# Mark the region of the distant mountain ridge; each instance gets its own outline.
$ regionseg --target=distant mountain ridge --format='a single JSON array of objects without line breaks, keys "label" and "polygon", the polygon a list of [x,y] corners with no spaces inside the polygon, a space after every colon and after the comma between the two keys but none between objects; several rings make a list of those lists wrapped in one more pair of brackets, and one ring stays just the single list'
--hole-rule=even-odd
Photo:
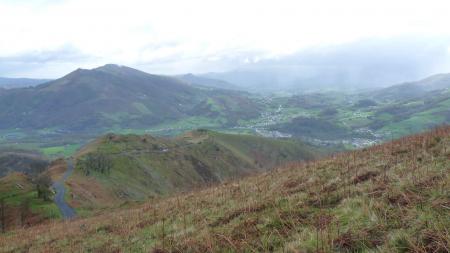
[{"label": "distant mountain ridge", "polygon": [[206,77],[199,75],[195,75],[191,73],[186,74],[174,76],[184,81],[193,85],[198,85],[207,87],[212,88],[223,89],[239,90],[243,89],[239,87],[238,86],[228,82],[221,80]]},{"label": "distant mountain ridge", "polygon": [[256,116],[258,112],[256,104],[238,92],[197,88],[181,80],[171,77],[150,74],[128,67],[110,64],[90,70],[78,69],[61,78],[34,87],[6,90],[0,91],[0,116],[2,120],[0,124],[0,129],[11,128],[39,128],[58,127],[77,131],[82,130],[116,126],[125,127],[146,127],[165,122],[193,116],[202,116],[216,118],[226,124],[237,120],[237,116],[242,117]]},{"label": "distant mountain ridge", "polygon": [[8,89],[15,88],[28,87],[35,86],[49,81],[52,79],[42,79],[22,78],[12,78],[0,77],[0,89],[3,88]]},{"label": "distant mountain ridge", "polygon": [[388,99],[392,100],[397,99],[409,99],[416,98],[422,96],[426,93],[450,88],[450,73],[443,74],[438,74],[427,77],[418,81],[411,82],[407,82],[391,86],[371,92],[373,96],[379,99]]},{"label": "distant mountain ridge", "polygon": [[435,90],[446,89],[450,88],[450,74],[448,73],[443,73],[439,74],[436,74],[416,82],[411,82],[424,88],[425,90],[430,91]]}]

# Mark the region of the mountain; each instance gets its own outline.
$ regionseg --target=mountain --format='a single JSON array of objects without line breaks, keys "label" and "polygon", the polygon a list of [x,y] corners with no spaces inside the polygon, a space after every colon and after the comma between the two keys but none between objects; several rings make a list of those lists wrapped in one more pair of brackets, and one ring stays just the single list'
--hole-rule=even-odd
[{"label": "mountain", "polygon": [[309,160],[321,154],[319,149],[295,140],[279,140],[247,135],[239,135],[227,134],[206,130],[196,130],[173,138],[158,138],[147,135],[119,135],[109,134],[92,142],[78,152],[76,156],[76,168],[74,176],[69,179],[68,184],[73,197],[72,205],[83,210],[97,209],[101,207],[117,205],[128,200],[144,200],[150,197],[155,197],[193,189],[262,171],[265,171],[288,161]]},{"label": "mountain", "polygon": [[155,125],[191,117],[206,117],[221,124],[231,124],[240,118],[253,117],[259,114],[257,105],[241,92],[200,88],[194,87],[178,79],[172,77],[153,75],[127,67],[109,64],[92,70],[79,69],[61,78],[33,87],[7,90],[0,93],[0,119],[0,129],[22,128],[27,129],[37,129],[56,128],[77,131],[108,129],[115,127],[126,128],[145,128]]},{"label": "mountain", "polygon": [[[296,76],[301,74],[301,70],[292,70],[291,68],[287,68],[255,66],[256,67],[238,69],[226,72],[222,72],[208,73],[201,75],[201,77],[214,79],[235,84],[240,89],[246,90],[250,92],[259,93],[267,93],[287,91],[292,92],[297,78]],[[313,85],[310,85],[310,89],[314,90]]]},{"label": "mountain", "polygon": [[412,82],[408,82],[392,86],[371,92],[371,95],[375,98],[381,100],[402,100],[407,99],[418,98],[422,96],[428,92],[432,92],[446,89],[450,89],[450,74],[437,74],[418,81]]},{"label": "mountain", "polygon": [[82,251],[103,252],[293,252],[447,252],[450,245],[448,230],[450,226],[448,184],[450,177],[450,128],[446,127],[368,148],[339,154],[318,161],[293,163],[274,170],[212,187],[175,195],[167,198],[153,199],[139,206],[133,206],[127,210],[109,211],[94,217],[79,219],[12,231],[0,237],[0,243],[6,251],[25,251],[32,247],[35,252],[57,251],[62,252]]},{"label": "mountain", "polygon": [[[253,66],[243,67],[230,71],[224,72],[206,73],[201,76],[221,80],[235,84],[238,88],[252,92],[263,93],[278,93],[282,92],[297,93],[305,93],[329,91],[356,91],[388,86],[385,84],[378,84],[372,81],[372,73],[360,73],[352,67],[328,66],[303,66],[303,65],[280,63],[270,61],[264,64],[263,63]],[[369,79],[370,81],[364,80]]]},{"label": "mountain", "polygon": [[418,86],[421,86],[424,90],[429,91],[445,89],[449,89],[450,87],[450,74],[437,74],[414,83]]},{"label": "mountain", "polygon": [[237,86],[228,82],[220,80],[205,77],[189,73],[189,74],[174,76],[192,85],[197,85],[211,88],[220,89],[224,89],[239,90],[241,89]]},{"label": "mountain", "polygon": [[27,87],[34,86],[50,81],[49,79],[40,79],[20,78],[10,78],[0,77],[0,88],[4,88],[9,89],[14,88]]}]

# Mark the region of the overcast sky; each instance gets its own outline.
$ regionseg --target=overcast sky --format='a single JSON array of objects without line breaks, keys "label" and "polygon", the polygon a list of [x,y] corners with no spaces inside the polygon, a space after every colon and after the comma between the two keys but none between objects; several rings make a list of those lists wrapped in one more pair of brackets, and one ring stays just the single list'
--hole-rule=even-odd
[{"label": "overcast sky", "polygon": [[274,1],[254,0],[188,0],[163,0],[159,1],[143,0],[114,1],[110,0],[0,0],[0,76],[19,77],[56,78],[79,67],[90,68],[109,63],[115,63],[135,67],[149,72],[169,74],[191,72],[225,71],[241,65],[251,64],[266,59],[278,58],[316,48],[329,48],[340,47],[360,41],[380,40],[387,41],[392,39],[398,42],[398,38],[417,38],[423,47],[438,46],[446,58],[450,53],[450,5],[450,1],[382,0],[373,1],[355,0]]}]

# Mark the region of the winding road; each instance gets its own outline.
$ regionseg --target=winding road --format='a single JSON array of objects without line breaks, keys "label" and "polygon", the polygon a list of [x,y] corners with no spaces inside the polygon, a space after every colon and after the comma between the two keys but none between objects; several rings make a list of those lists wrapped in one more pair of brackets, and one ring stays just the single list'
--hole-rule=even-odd
[{"label": "winding road", "polygon": [[56,193],[54,200],[55,203],[58,207],[64,219],[70,219],[75,217],[76,215],[75,210],[69,206],[65,199],[65,182],[67,179],[72,173],[74,168],[72,160],[68,160],[67,163],[67,170],[59,181],[54,182],[52,186]]}]

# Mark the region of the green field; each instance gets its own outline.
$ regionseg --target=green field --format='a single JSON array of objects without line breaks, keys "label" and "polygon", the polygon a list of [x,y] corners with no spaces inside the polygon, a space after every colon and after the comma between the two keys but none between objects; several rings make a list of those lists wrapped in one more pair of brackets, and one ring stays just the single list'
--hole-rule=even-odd
[{"label": "green field", "polygon": [[51,157],[59,156],[68,157],[72,155],[79,149],[81,145],[79,144],[69,144],[62,146],[58,146],[42,148],[41,149],[44,155]]},{"label": "green field", "polygon": [[[443,124],[450,122],[450,91],[443,91],[439,93],[425,93],[422,97],[403,99],[380,99],[370,94],[360,93],[348,94],[344,93],[330,92],[297,95],[265,96],[249,95],[248,99],[252,99],[260,112],[252,117],[246,115],[234,114],[224,117],[225,112],[229,112],[237,109],[232,101],[227,101],[228,97],[219,96],[207,99],[200,109],[208,111],[211,115],[199,116],[188,116],[180,119],[163,121],[157,124],[152,124],[147,127],[124,127],[121,120],[129,116],[119,114],[102,114],[114,123],[109,127],[86,132],[72,132],[68,133],[61,131],[57,127],[33,130],[19,129],[5,129],[0,131],[0,146],[38,150],[48,157],[71,156],[81,147],[96,137],[109,132],[120,134],[150,134],[156,136],[174,136],[184,132],[200,128],[210,129],[223,132],[257,134],[260,130],[277,132],[317,144],[353,148],[387,140],[418,132]],[[134,107],[143,114],[149,113],[148,109],[144,104],[135,103]],[[368,100],[370,105],[364,105]]]}]

